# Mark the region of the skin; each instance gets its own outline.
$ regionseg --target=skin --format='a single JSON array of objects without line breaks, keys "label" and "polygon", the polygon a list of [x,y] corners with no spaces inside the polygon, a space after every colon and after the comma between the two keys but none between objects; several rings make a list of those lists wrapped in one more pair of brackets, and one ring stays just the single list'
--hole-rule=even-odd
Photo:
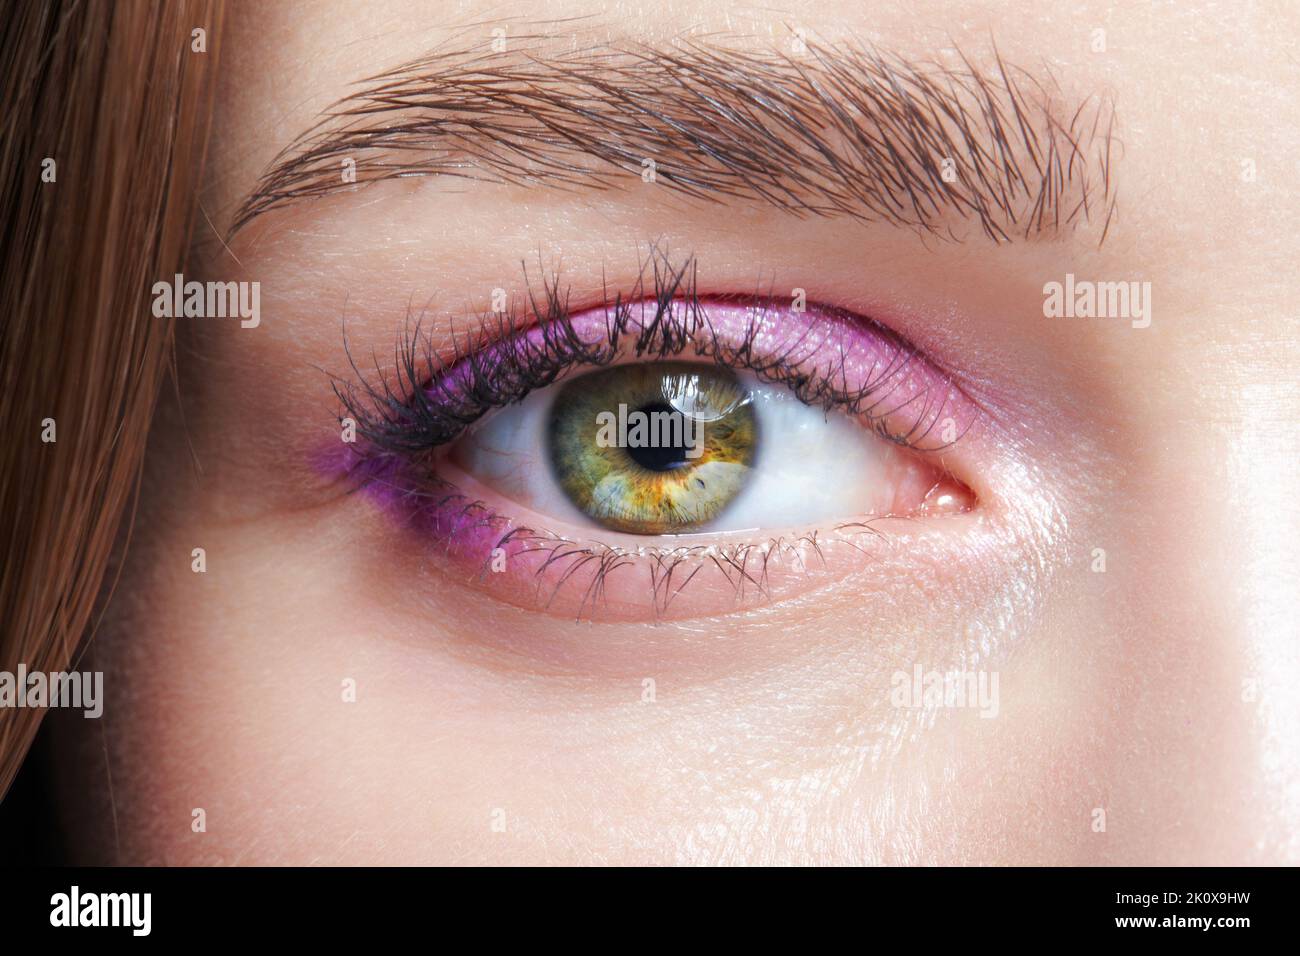
[{"label": "skin", "polygon": [[[751,36],[755,47],[787,43],[789,22],[832,38],[850,34],[920,58],[950,43],[982,52],[991,32],[1008,62],[1046,65],[1073,98],[1109,90],[1120,118],[1119,219],[1100,249],[1095,228],[1029,243],[929,243],[893,226],[797,218],[749,203],[710,207],[639,183],[604,195],[418,179],[276,212],[238,235],[229,251],[208,234],[199,248],[201,277],[261,281],[262,326],[203,320],[182,332],[180,410],[164,401],[128,563],[85,666],[105,669],[109,699],[102,722],[59,718],[59,745],[82,756],[62,766],[65,813],[88,860],[130,863],[763,863],[1246,864],[1300,862],[1300,647],[1293,609],[1300,572],[1297,286],[1297,196],[1285,159],[1298,150],[1297,59],[1283,42],[1300,24],[1292,6],[1145,5],[924,3],[911,7],[814,2],[786,10],[688,3],[607,6],[592,31],[654,39],[693,29]],[[327,371],[346,371],[339,320],[346,307],[354,353],[389,355],[410,302],[429,303],[435,337],[484,308],[493,287],[519,290],[519,260],[562,261],[578,294],[630,280],[645,242],[694,253],[719,286],[807,287],[811,298],[882,312],[935,359],[972,380],[992,424],[949,462],[980,499],[972,515],[916,530],[786,600],[681,620],[583,622],[513,605],[444,568],[369,501],[322,475],[312,457],[338,437]],[[238,5],[229,12],[205,209],[220,231],[276,153],[360,78],[410,59],[467,25],[497,18],[526,32],[524,6],[386,2]],[[1044,318],[1042,286],[1066,275],[1152,283],[1153,323]],[[998,714],[894,707],[891,679],[914,667],[997,672]],[[527,18],[556,20],[589,12],[581,4],[527,5]],[[192,548],[206,549],[207,572],[191,572]],[[1107,51],[1091,51],[1094,28],[1106,29]],[[206,833],[192,831],[194,809],[206,811]]]}]

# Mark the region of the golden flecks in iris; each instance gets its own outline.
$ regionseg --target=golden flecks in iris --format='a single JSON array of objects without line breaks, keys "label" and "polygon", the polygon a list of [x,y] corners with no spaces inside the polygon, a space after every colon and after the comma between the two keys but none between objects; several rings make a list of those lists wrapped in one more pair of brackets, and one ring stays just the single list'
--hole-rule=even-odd
[{"label": "golden flecks in iris", "polygon": [[[745,485],[756,452],[757,426],[747,391],[732,371],[723,367],[677,362],[616,366],[578,378],[561,386],[550,416],[550,454],[557,481],[580,510],[607,528],[637,534],[659,534],[692,531],[715,518]],[[611,421],[635,424],[634,411],[658,426],[617,429],[616,441],[608,442]],[[646,451],[646,442],[654,443],[654,450]],[[694,446],[698,454],[686,454]]]}]

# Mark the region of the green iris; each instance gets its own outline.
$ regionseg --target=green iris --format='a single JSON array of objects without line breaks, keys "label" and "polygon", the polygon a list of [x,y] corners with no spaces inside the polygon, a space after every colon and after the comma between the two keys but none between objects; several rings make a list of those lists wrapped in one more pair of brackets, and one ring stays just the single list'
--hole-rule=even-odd
[{"label": "green iris", "polygon": [[577,507],[606,528],[638,534],[665,534],[694,530],[715,518],[743,489],[755,456],[758,428],[748,391],[730,369],[680,361],[616,366],[580,377],[561,385],[550,414],[549,447],[551,462],[557,481]]}]

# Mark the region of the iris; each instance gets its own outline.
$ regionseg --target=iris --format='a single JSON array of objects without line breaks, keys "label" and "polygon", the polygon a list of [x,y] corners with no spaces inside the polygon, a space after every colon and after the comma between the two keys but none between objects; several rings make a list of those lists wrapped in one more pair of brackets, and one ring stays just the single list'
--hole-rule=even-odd
[{"label": "iris", "polygon": [[557,483],[580,510],[605,527],[628,533],[650,535],[689,532],[713,520],[737,497],[748,481],[757,451],[758,429],[750,394],[734,372],[726,367],[678,362],[615,366],[579,377],[560,386],[548,421],[548,455]]}]

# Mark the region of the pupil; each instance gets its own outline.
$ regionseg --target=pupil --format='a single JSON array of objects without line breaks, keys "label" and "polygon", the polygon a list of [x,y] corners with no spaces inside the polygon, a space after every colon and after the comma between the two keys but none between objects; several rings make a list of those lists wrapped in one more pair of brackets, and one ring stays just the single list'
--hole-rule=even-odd
[{"label": "pupil", "polygon": [[[628,447],[626,451],[633,461],[645,469],[658,472],[670,471],[690,465],[693,460],[687,457],[686,430],[682,415],[665,402],[653,402],[641,407],[639,411],[645,414],[649,422],[661,422],[665,414],[671,415],[670,428],[664,429],[653,427],[649,429],[649,438],[645,444],[635,447]],[[680,444],[661,444],[661,440],[670,441],[674,438],[680,438]]]}]

